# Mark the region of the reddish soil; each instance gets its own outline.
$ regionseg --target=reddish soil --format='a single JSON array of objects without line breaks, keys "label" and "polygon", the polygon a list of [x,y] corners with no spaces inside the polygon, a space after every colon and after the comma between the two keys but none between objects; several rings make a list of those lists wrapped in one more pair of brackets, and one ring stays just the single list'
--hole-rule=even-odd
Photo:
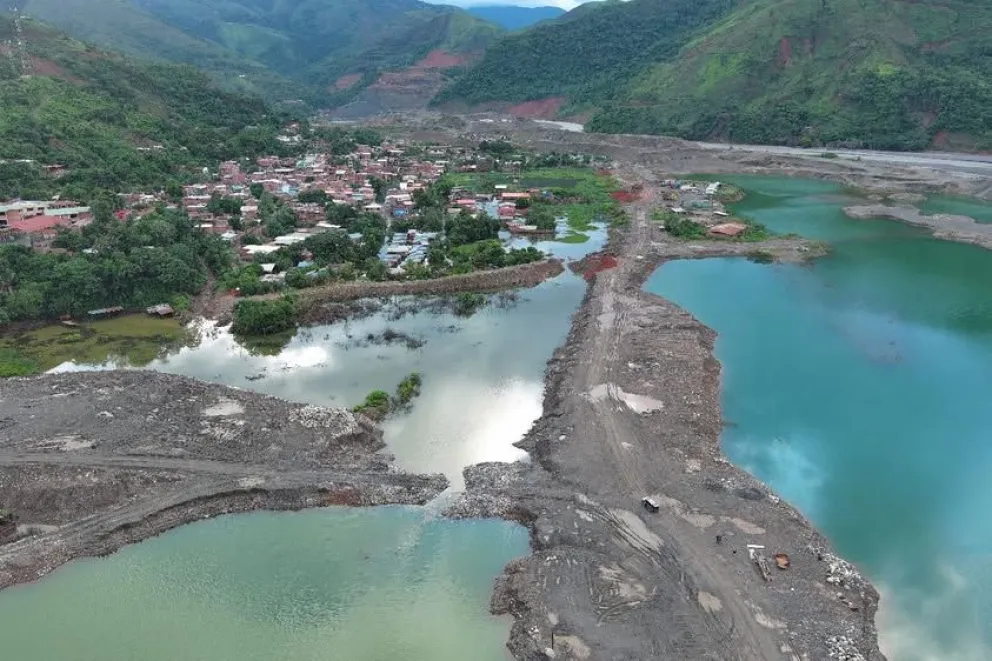
[{"label": "reddish soil", "polygon": [[40,58],[33,56],[29,56],[29,62],[34,75],[46,76],[65,80],[74,84],[82,84],[82,80],[69,74],[61,67],[53,61]]},{"label": "reddish soil", "polygon": [[640,198],[636,193],[627,191],[617,191],[613,193],[612,192],[611,197],[621,203],[626,204],[632,203],[638,200]]},{"label": "reddish soil", "polygon": [[602,253],[597,253],[591,255],[580,261],[571,265],[571,269],[588,281],[592,281],[595,276],[604,271],[615,268],[619,265],[619,261],[614,255]]},{"label": "reddish soil", "polygon": [[782,37],[780,41],[778,62],[780,66],[789,67],[792,63],[792,55],[791,42],[788,37]]},{"label": "reddish soil", "polygon": [[946,147],[949,142],[949,135],[947,131],[940,131],[934,136],[932,144],[933,147]]},{"label": "reddish soil", "polygon": [[336,80],[333,86],[333,89],[338,91],[350,89],[361,80],[363,74],[357,73],[350,73],[342,76]]},{"label": "reddish soil", "polygon": [[462,54],[453,54],[439,49],[432,51],[425,57],[414,65],[415,68],[434,69],[446,69],[466,65],[472,60],[469,56]]},{"label": "reddish soil", "polygon": [[508,113],[514,116],[529,119],[547,119],[554,118],[567,99],[563,97],[550,97],[543,99],[527,102],[513,106],[507,109]]}]

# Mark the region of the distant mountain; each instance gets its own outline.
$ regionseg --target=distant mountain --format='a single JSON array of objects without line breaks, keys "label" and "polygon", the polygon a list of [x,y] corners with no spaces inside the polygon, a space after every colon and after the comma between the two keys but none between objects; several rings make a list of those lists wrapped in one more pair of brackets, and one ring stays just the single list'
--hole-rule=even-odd
[{"label": "distant mountain", "polygon": [[923,149],[931,146],[966,149],[992,149],[992,3],[985,0],[632,0],[586,4],[563,17],[500,40],[489,49],[486,56],[436,98],[437,103],[462,104],[536,102],[529,104],[565,116],[584,115],[590,131],[662,133],[697,139],[716,138],[744,142],[825,145],[849,144],[892,149]]},{"label": "distant mountain", "polygon": [[482,19],[499,25],[508,30],[515,31],[523,29],[542,21],[554,19],[565,14],[565,10],[555,6],[533,7],[523,7],[511,5],[488,5],[486,6],[476,6],[465,8],[469,13]]},{"label": "distant mountain", "polygon": [[[353,94],[378,79],[379,72],[412,66],[434,52],[435,62],[459,62],[484,50],[503,30],[454,7],[430,5],[416,0],[168,0],[19,0],[25,13],[88,41],[137,55],[193,64],[232,84],[254,82],[257,89],[278,89],[279,96],[290,97],[303,93],[304,86],[319,86],[322,91]],[[293,80],[295,87],[284,84]],[[450,56],[446,61],[439,54]]]},{"label": "distant mountain", "polygon": [[207,75],[191,67],[132,61],[120,55],[105,53],[68,38],[53,29],[25,19],[18,22],[0,14],[0,162],[0,196],[23,194],[15,185],[31,186],[33,167],[15,167],[13,162],[28,159],[40,165],[57,164],[69,168],[60,184],[77,187],[75,197],[85,200],[94,188],[124,190],[131,186],[159,185],[183,168],[200,166],[234,156],[249,155],[282,148],[276,137],[281,124],[274,112],[257,98],[220,91]]}]

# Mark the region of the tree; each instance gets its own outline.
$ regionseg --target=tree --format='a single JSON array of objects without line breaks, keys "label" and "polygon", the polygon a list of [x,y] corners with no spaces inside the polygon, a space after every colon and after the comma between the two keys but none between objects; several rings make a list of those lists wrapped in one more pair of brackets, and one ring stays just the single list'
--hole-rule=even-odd
[{"label": "tree", "polygon": [[446,229],[448,240],[451,246],[459,246],[498,238],[499,226],[499,221],[490,217],[484,212],[474,219],[469,212],[463,211],[448,222]]},{"label": "tree", "polygon": [[338,231],[331,231],[311,236],[306,239],[303,244],[306,249],[310,251],[315,262],[320,265],[337,264],[356,259],[356,252],[354,244],[344,232]]},{"label": "tree", "polygon": [[297,197],[297,201],[304,204],[314,203],[322,206],[326,206],[328,202],[328,195],[324,190],[318,189],[310,189],[299,193]]},{"label": "tree", "polygon": [[170,179],[166,184],[164,191],[167,198],[173,202],[178,202],[182,200],[183,196],[183,187],[176,179]]},{"label": "tree", "polygon": [[326,218],[329,223],[335,224],[343,226],[348,226],[354,219],[358,217],[358,213],[356,209],[348,205],[336,203],[328,203],[326,213]]},{"label": "tree", "polygon": [[264,190],[263,185],[258,183],[252,183],[249,187],[250,192],[253,197],[257,200],[261,200]]},{"label": "tree", "polygon": [[375,193],[375,199],[377,203],[382,203],[385,201],[385,197],[388,186],[386,181],[378,177],[372,177],[370,180],[370,184]]}]

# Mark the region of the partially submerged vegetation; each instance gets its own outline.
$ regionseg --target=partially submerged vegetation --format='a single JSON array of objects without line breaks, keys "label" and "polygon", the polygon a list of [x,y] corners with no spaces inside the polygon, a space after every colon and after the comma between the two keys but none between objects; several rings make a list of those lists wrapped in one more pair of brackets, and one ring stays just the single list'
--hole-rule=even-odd
[{"label": "partially submerged vegetation", "polygon": [[275,300],[240,300],[235,307],[232,329],[233,333],[244,336],[257,336],[278,334],[290,330],[296,326],[296,299],[290,295],[285,295]]},{"label": "partially submerged vegetation", "polygon": [[368,394],[363,402],[352,409],[356,413],[361,413],[373,419],[378,421],[383,419],[391,414],[408,410],[414,399],[420,395],[422,383],[422,376],[417,372],[413,372],[405,377],[397,387],[395,395],[391,396],[383,390],[375,390]]},{"label": "partially submerged vegetation", "polygon": [[101,364],[111,360],[119,360],[128,366],[143,367],[169,351],[194,341],[195,335],[186,330],[177,320],[151,317],[142,313],[83,323],[77,326],[49,325],[31,329],[6,332],[0,340],[0,377],[23,376],[44,372],[67,362],[86,364]]}]

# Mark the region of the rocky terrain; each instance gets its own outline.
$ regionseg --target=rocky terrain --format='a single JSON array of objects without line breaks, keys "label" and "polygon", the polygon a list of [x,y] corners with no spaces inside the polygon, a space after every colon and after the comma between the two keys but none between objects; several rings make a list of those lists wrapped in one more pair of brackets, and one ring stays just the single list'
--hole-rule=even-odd
[{"label": "rocky terrain", "polygon": [[259,509],[283,510],[330,505],[424,504],[448,486],[445,477],[405,475],[392,469],[378,429],[369,420],[346,411],[294,404],[269,397],[176,376],[146,372],[67,373],[4,381],[0,395],[0,505],[17,518],[15,541],[0,546],[0,588],[37,578],[68,561],[81,556],[99,556],[188,522],[215,515]]}]

